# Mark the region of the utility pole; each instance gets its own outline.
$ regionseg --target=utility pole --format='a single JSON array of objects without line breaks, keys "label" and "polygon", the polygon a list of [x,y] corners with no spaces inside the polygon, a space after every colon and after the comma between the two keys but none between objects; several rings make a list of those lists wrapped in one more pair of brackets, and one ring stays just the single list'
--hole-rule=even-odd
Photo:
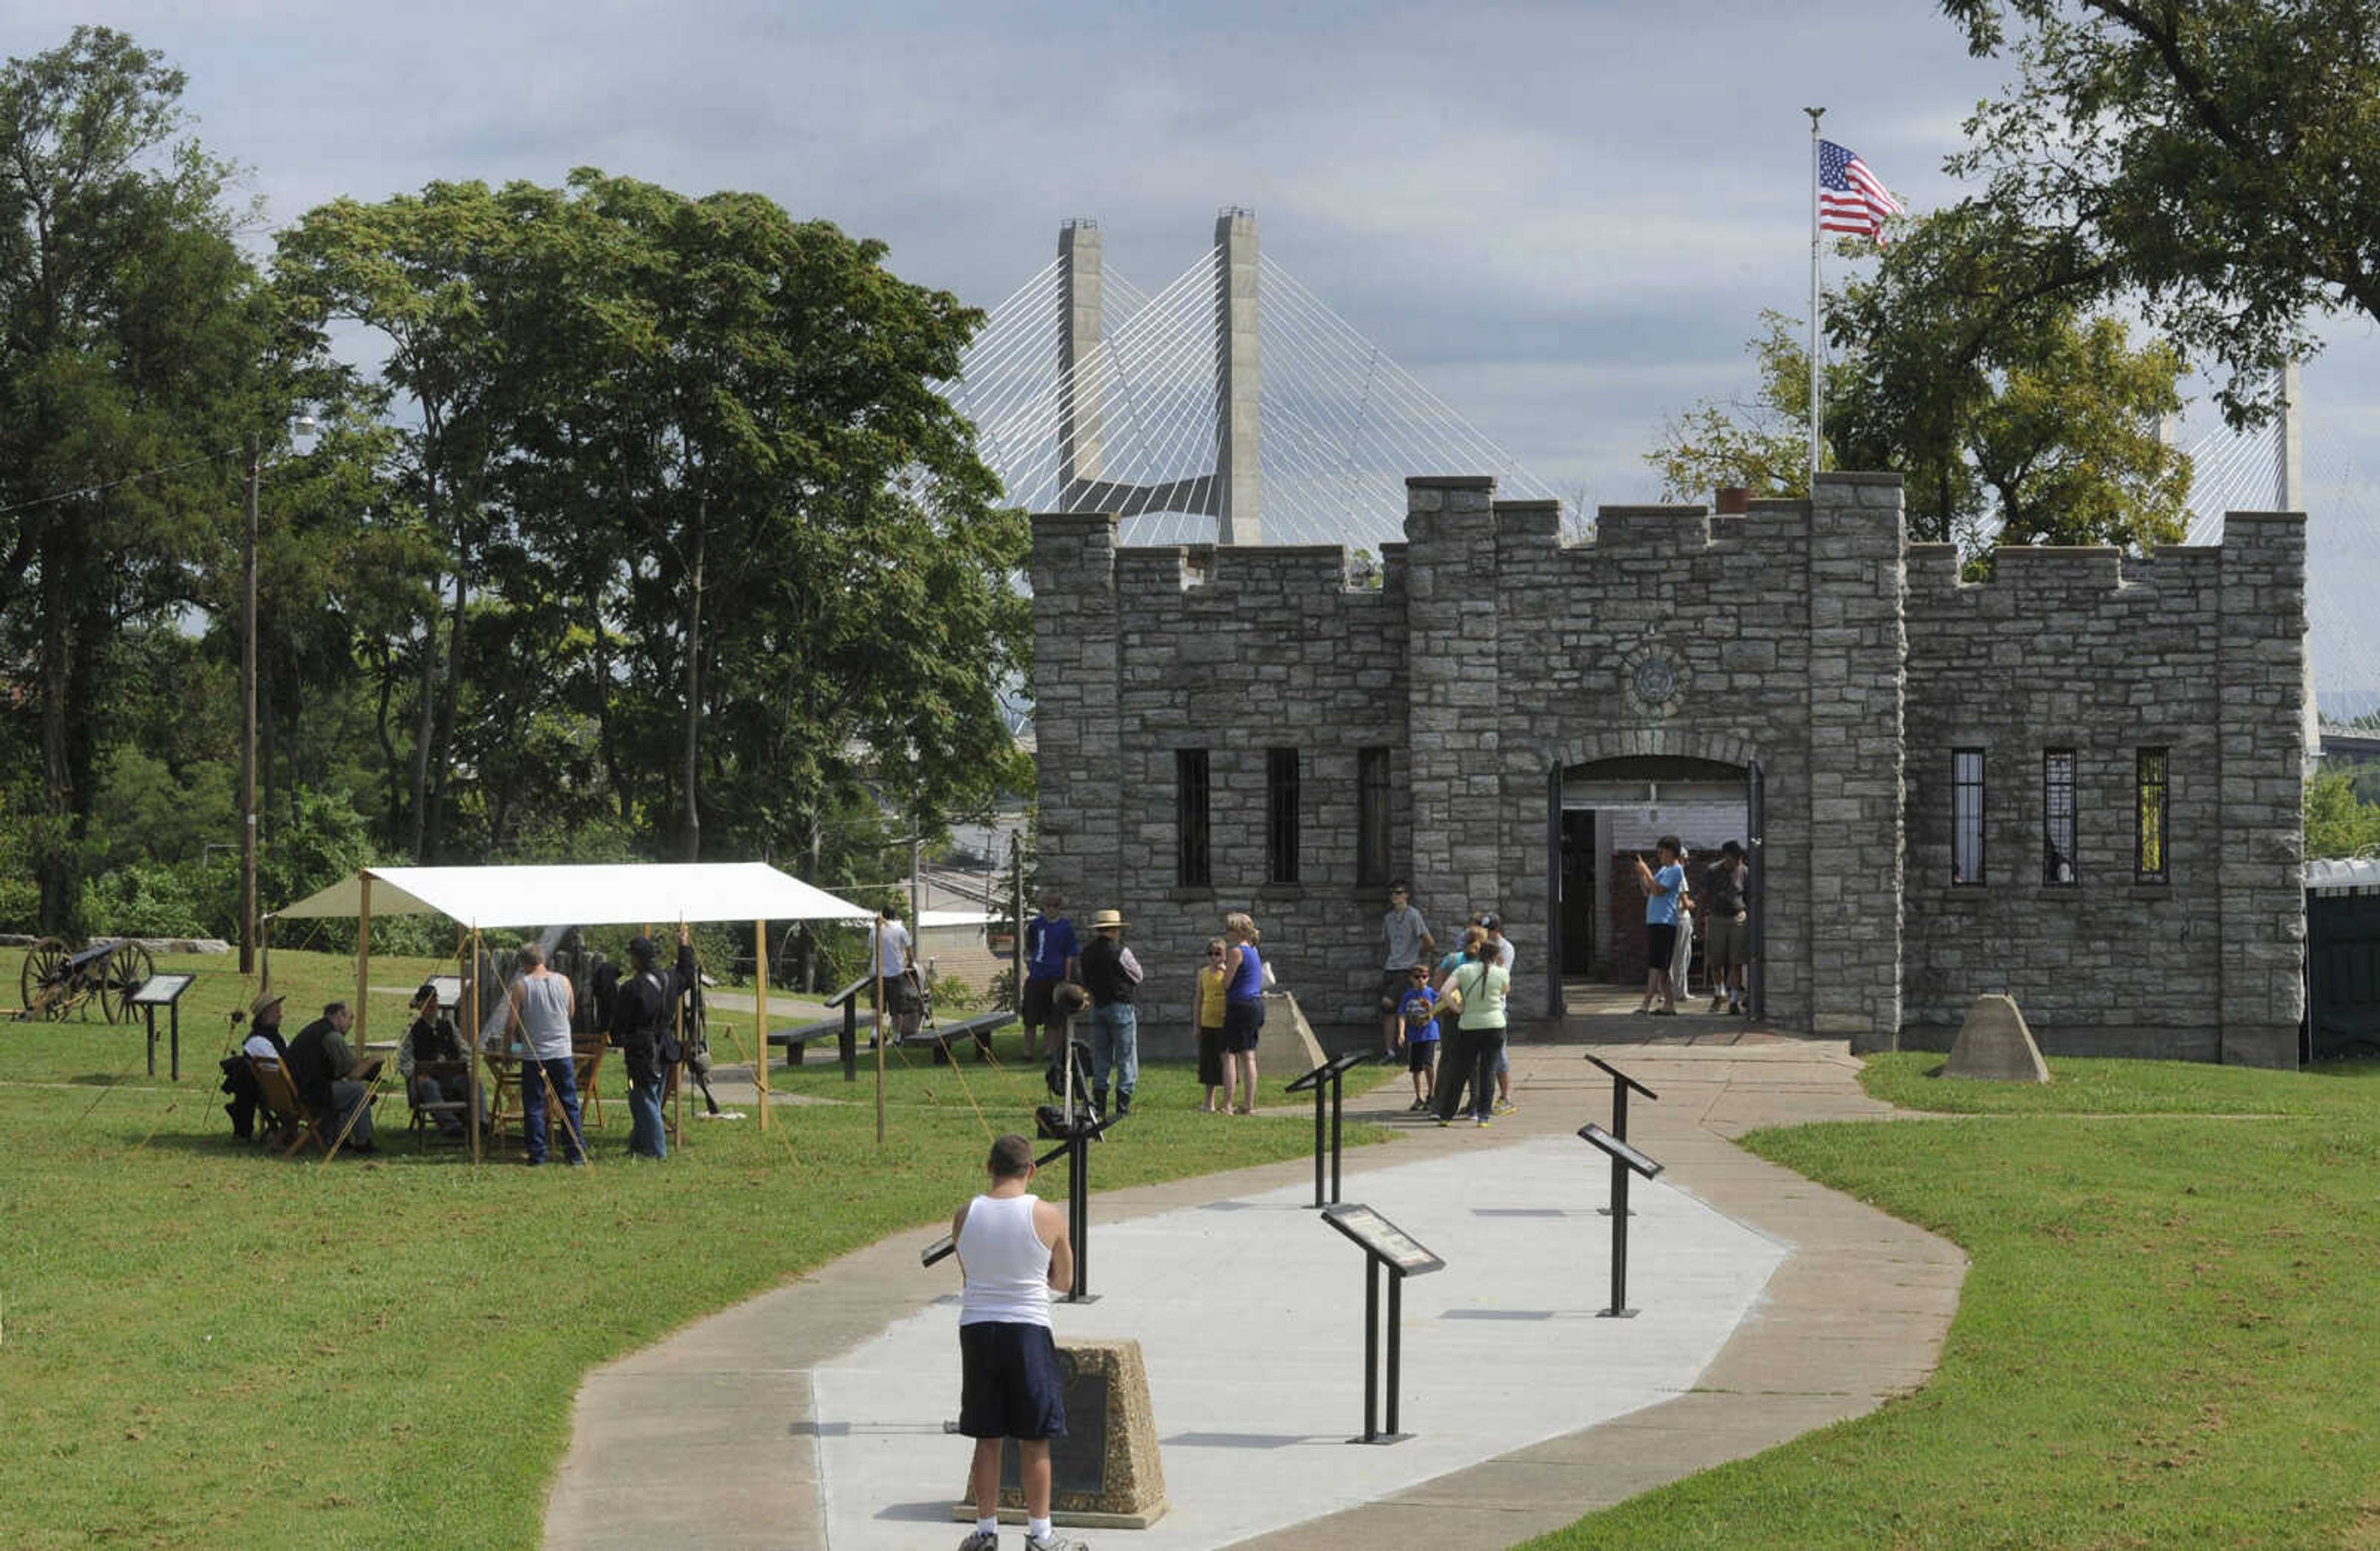
[{"label": "utility pole", "polygon": [[245,437],[246,469],[242,556],[243,615],[241,659],[242,702],[240,878],[239,904],[239,973],[244,976],[254,974],[258,921],[258,563],[261,438],[253,430]]}]

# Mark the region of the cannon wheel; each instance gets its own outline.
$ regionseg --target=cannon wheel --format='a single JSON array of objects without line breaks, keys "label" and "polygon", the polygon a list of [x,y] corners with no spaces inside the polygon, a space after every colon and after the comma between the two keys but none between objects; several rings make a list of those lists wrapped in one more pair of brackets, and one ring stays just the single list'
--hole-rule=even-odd
[{"label": "cannon wheel", "polygon": [[97,991],[103,1014],[111,1024],[128,1020],[131,996],[153,975],[153,963],[148,951],[137,942],[128,941],[119,944],[103,962],[104,971]]},{"label": "cannon wheel", "polygon": [[65,943],[57,938],[43,938],[27,951],[20,975],[20,1005],[24,1018],[55,1018],[63,1015],[65,1000],[61,994],[66,978],[65,965],[68,955]]}]

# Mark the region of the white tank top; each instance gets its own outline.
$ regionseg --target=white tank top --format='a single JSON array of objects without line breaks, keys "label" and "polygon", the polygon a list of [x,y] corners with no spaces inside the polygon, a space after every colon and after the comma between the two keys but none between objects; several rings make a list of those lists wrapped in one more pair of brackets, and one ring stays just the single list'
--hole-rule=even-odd
[{"label": "white tank top", "polygon": [[1029,1194],[1011,1197],[976,1196],[970,1205],[955,1246],[966,1271],[959,1325],[999,1322],[1050,1326],[1049,1273],[1051,1260],[1050,1247],[1040,1241],[1033,1224],[1038,1197]]}]

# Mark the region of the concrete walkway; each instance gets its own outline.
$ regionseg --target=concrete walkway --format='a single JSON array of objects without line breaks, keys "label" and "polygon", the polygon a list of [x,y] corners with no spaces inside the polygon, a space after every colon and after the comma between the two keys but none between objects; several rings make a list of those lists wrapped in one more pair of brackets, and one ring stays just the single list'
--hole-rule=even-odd
[{"label": "concrete walkway", "polygon": [[[1349,1154],[1346,1198],[1373,1201],[1448,1260],[1449,1270],[1408,1285],[1404,1423],[1422,1436],[1387,1450],[1338,1445],[1361,1421],[1360,1260],[1290,1203],[1311,1193],[1311,1163],[1283,1164],[1094,1197],[1094,1304],[1060,1312],[1060,1334],[1135,1334],[1148,1354],[1173,1512],[1151,1531],[1090,1533],[1098,1546],[1322,1548],[1413,1545],[1499,1549],[1656,1485],[1865,1411],[1924,1382],[1955,1308],[1965,1257],[1953,1246],[1741,1152],[1730,1140],[1755,1126],[1890,1115],[1860,1093],[1842,1045],[1764,1035],[1725,1019],[1572,1018],[1562,1040],[1514,1048],[1516,1113],[1487,1132],[1411,1125],[1391,1086],[1354,1109],[1402,1131],[1396,1143]],[[589,1375],[577,1403],[572,1443],[548,1509],[546,1545],[573,1551],[630,1546],[947,1547],[960,1533],[936,1508],[961,1486],[966,1444],[941,1433],[956,1404],[948,1277],[917,1269],[921,1232],[892,1237]],[[1603,1302],[1606,1234],[1585,1223],[1604,1178],[1569,1133],[1609,1113],[1609,1082],[1580,1058],[1584,1045],[1660,1093],[1631,1105],[1631,1138],[1667,1166],[1658,1192],[1640,1188],[1629,1299],[1647,1315],[1624,1324],[1584,1318]],[[1327,1342],[1318,1363],[1247,1359],[1247,1386],[1201,1385],[1175,1349],[1213,1350],[1197,1318],[1219,1279],[1245,1287],[1257,1275],[1282,1291],[1249,1305],[1250,1344]],[[1203,1279],[1163,1260],[1254,1243],[1262,1222],[1288,1235],[1234,1270]],[[1595,1377],[1526,1379],[1555,1342]],[[1492,1427],[1459,1413],[1463,1374],[1494,1397]],[[1302,1490],[1266,1481],[1293,1456]],[[1647,1349],[1622,1374],[1614,1341]],[[1524,1188],[1482,1195],[1481,1171]],[[1524,1262],[1541,1284],[1512,1282]]]}]

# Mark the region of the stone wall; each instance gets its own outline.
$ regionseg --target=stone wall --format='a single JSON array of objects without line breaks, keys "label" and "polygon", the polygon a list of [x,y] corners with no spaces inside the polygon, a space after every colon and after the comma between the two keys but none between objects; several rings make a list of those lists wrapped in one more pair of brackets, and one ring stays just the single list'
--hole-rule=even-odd
[{"label": "stone wall", "polygon": [[[1693,506],[1604,508],[1592,544],[1563,544],[1551,503],[1499,502],[1485,477],[1411,479],[1405,544],[1385,546],[1382,586],[1353,585],[1339,550],[1190,546],[1117,551],[1111,518],[1037,517],[1034,567],[1043,872],[1080,920],[1109,905],[1124,911],[1145,965],[1144,1048],[1186,1051],[1190,976],[1225,910],[1250,909],[1281,979],[1325,1031],[1374,1029],[1382,888],[1356,881],[1357,751],[1392,751],[1392,865],[1448,946],[1469,910],[1498,910],[1520,952],[1513,1012],[1542,1018],[1559,999],[1552,901],[1561,773],[1621,758],[1692,760],[1759,773],[1768,1015],[1871,1049],[1937,1037],[1984,990],[2013,993],[2049,1049],[2108,1048],[2266,1061],[2293,1058],[2300,948],[2297,731],[2303,693],[2302,526],[2295,517],[2234,516],[2221,551],[2176,550],[2126,569],[2112,551],[2003,551],[1996,582],[1963,586],[1947,549],[1905,543],[1897,476],[1821,475],[1814,497],[1717,517]],[[1989,881],[1975,890],[1948,885],[1949,749],[1971,743],[1988,749]],[[2130,883],[2132,750],[2170,749],[2172,881],[2151,891]],[[2081,887],[2039,887],[2040,754],[2047,746],[2077,751]],[[1176,881],[1175,754],[1207,749],[1212,785],[1212,882]],[[1300,752],[1302,849],[1295,885],[1265,882],[1266,750]]]},{"label": "stone wall", "polygon": [[[2002,549],[1990,583],[1962,584],[1950,545],[1912,545],[1908,564],[1909,803],[1907,1024],[1912,1044],[1945,1048],[1976,994],[2014,996],[2046,1051],[2294,1063],[2302,948],[2300,720],[2303,624],[2301,519],[2233,515],[2220,548],[2169,548],[2144,561],[2107,549]],[[1985,750],[1985,880],[1979,886],[1950,882],[1952,750]],[[2046,881],[2044,754],[2061,748],[2074,753],[2075,843],[2070,886]],[[2138,881],[2138,751],[2168,749],[2167,881]]]}]

